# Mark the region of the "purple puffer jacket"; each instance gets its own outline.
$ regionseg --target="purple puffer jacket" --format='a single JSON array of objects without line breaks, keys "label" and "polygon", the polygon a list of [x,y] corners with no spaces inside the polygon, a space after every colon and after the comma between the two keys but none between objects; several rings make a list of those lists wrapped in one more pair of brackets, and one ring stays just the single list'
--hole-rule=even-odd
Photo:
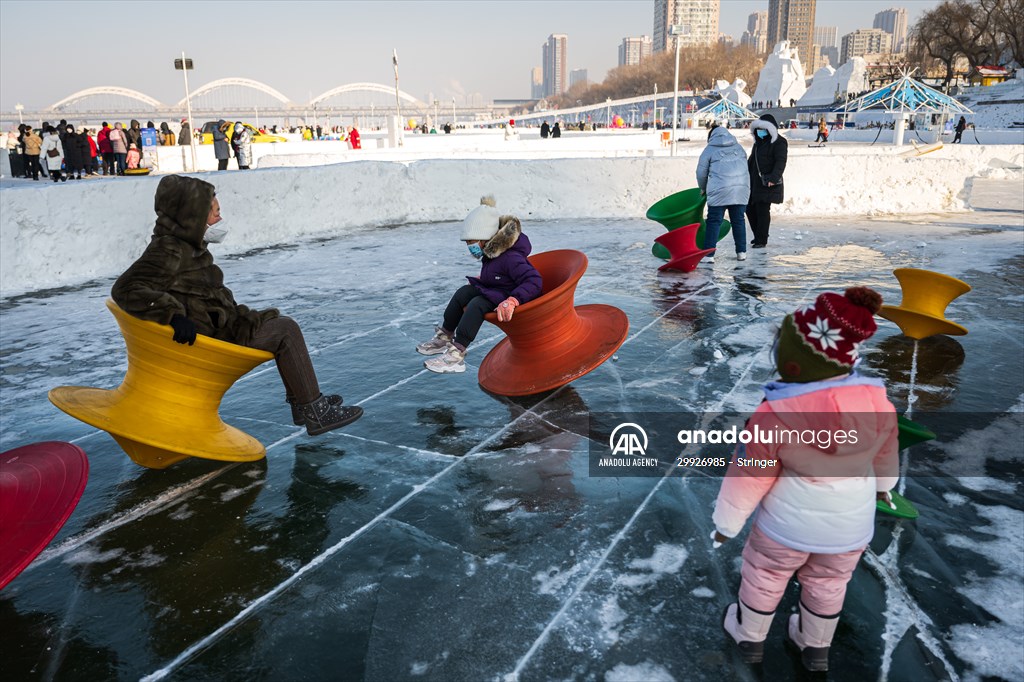
[{"label": "purple puffer jacket", "polygon": [[522,304],[534,299],[540,295],[542,288],[542,279],[540,274],[528,260],[532,247],[528,237],[522,233],[519,219],[504,215],[500,220],[501,226],[496,234],[483,247],[484,254],[480,277],[467,277],[468,281],[479,290],[481,294],[496,306],[510,296],[515,297]]}]

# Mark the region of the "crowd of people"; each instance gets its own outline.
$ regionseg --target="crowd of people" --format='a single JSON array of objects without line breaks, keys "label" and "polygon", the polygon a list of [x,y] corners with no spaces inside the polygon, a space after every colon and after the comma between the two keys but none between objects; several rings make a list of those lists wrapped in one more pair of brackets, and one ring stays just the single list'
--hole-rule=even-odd
[{"label": "crowd of people", "polygon": [[8,152],[11,175],[16,178],[37,180],[48,177],[55,182],[80,179],[101,175],[124,175],[126,170],[139,168],[141,163],[142,130],[138,121],[132,119],[130,127],[126,129],[118,121],[112,129],[107,122],[103,122],[99,130],[82,126],[77,128],[63,119],[56,126],[44,121],[38,130],[27,124],[21,124],[7,133],[5,145]]}]

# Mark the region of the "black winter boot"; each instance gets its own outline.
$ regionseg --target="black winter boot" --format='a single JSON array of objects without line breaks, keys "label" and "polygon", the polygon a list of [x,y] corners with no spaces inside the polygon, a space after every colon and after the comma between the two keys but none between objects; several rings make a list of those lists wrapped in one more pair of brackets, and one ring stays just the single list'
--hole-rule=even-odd
[{"label": "black winter boot", "polygon": [[[286,395],[286,401],[290,406],[294,425],[302,426],[306,424],[306,422],[301,413],[300,407],[296,402],[294,397],[290,395]],[[343,398],[339,395],[334,394],[325,396],[331,405],[339,405],[343,404]]]},{"label": "black winter boot", "polygon": [[318,435],[354,422],[362,416],[363,412],[362,408],[357,406],[344,406],[330,403],[329,397],[321,394],[319,398],[311,403],[300,405],[299,409],[304,420],[308,434],[312,436]]}]

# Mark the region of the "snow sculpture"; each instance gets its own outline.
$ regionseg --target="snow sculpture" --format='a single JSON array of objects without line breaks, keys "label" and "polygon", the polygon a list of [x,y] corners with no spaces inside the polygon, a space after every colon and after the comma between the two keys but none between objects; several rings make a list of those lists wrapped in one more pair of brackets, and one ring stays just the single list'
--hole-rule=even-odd
[{"label": "snow sculpture", "polygon": [[842,99],[848,94],[852,97],[859,93],[868,90],[867,63],[862,57],[854,57],[835,70],[828,66],[819,69],[815,74],[810,87],[802,98],[797,102],[801,106],[819,106],[831,104],[838,99]]},{"label": "snow sculpture", "polygon": [[716,89],[724,98],[744,107],[748,107],[752,100],[751,96],[744,92],[747,85],[746,81],[741,78],[737,78],[731,85],[726,81],[722,80],[718,80]]},{"label": "snow sculpture", "polygon": [[777,102],[781,100],[783,106],[788,106],[791,99],[798,100],[804,95],[806,91],[804,71],[798,56],[796,48],[791,48],[789,41],[779,41],[772,53],[768,57],[765,64],[760,73],[757,88],[753,97],[753,101],[766,102]]}]

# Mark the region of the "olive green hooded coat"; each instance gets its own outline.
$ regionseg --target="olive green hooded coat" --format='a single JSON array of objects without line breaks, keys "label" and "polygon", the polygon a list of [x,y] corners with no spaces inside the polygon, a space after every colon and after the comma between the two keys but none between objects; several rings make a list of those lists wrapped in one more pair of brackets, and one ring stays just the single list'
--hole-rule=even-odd
[{"label": "olive green hooded coat", "polygon": [[203,238],[215,192],[212,184],[190,177],[171,175],[160,180],[155,197],[156,223],[151,241],[141,256],[116,281],[112,290],[112,298],[123,310],[141,319],[168,325],[173,315],[180,314],[196,323],[198,333],[241,345],[249,345],[263,322],[280,316],[276,309],[257,311],[236,303],[230,290],[224,286],[222,270],[216,266]]}]

